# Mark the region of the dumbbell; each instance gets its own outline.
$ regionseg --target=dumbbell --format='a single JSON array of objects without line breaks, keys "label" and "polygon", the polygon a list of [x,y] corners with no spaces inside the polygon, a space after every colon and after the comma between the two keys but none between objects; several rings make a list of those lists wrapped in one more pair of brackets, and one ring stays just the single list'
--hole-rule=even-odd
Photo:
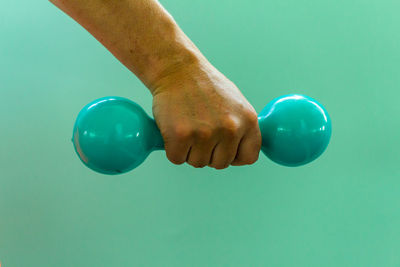
[{"label": "dumbbell", "polygon": [[[72,139],[75,150],[83,163],[92,170],[105,174],[119,174],[127,172],[139,166],[152,151],[164,149],[164,143],[160,132],[154,120],[146,114],[144,110],[136,103],[123,97],[110,96],[97,99],[89,103],[79,112],[74,126]],[[318,158],[324,151],[329,143],[331,135],[331,120],[325,108],[315,100],[307,96],[298,94],[291,94],[278,97],[268,103],[258,116],[259,127],[262,135],[262,151],[269,159],[281,165],[292,167],[304,165]]]}]

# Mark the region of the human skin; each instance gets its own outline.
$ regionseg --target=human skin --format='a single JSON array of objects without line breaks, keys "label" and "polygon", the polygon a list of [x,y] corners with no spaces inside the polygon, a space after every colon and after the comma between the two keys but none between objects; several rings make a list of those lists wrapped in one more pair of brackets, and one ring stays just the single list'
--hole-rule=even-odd
[{"label": "human skin", "polygon": [[256,112],[237,87],[210,63],[179,27],[170,14],[155,0],[121,0],[117,1],[97,0],[49,0],[80,24],[100,42],[123,64],[143,82],[153,95],[153,115],[163,137],[167,157],[173,164],[181,164],[185,162],[197,168],[208,166],[218,169],[224,169],[231,165],[237,166],[251,164],[257,161],[261,145],[261,137]]}]

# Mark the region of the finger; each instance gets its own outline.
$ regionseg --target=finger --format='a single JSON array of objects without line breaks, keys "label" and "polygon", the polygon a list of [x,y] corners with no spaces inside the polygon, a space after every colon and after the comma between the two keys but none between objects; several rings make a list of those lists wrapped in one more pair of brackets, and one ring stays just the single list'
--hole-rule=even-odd
[{"label": "finger", "polygon": [[211,159],[211,157],[213,150],[216,145],[215,143],[201,143],[199,142],[193,145],[192,144],[189,154],[188,153],[187,163],[196,168],[202,168],[208,165]]},{"label": "finger", "polygon": [[231,139],[226,139],[217,144],[212,154],[211,159],[209,166],[214,168],[217,169],[223,169],[228,167],[232,162],[235,159],[237,152],[239,146],[240,138],[233,138]]},{"label": "finger", "polygon": [[261,137],[257,132],[255,133],[246,135],[241,139],[235,159],[231,162],[232,167],[233,166],[238,166],[251,164],[255,163],[258,159],[261,146]]},{"label": "finger", "polygon": [[190,143],[186,142],[166,142],[164,146],[165,146],[166,155],[170,162],[177,165],[183,164],[186,160],[187,159],[190,148]]},{"label": "finger", "polygon": [[165,149],[167,157],[172,163],[179,165],[184,163],[187,159],[191,144],[191,133],[187,128],[180,126],[182,127],[175,127],[163,134],[164,144]]},{"label": "finger", "polygon": [[207,166],[210,161],[213,150],[216,144],[215,136],[213,135],[213,131],[210,129],[197,129],[193,136],[194,136],[193,142],[187,159],[188,164],[192,165],[193,167],[200,168]]}]

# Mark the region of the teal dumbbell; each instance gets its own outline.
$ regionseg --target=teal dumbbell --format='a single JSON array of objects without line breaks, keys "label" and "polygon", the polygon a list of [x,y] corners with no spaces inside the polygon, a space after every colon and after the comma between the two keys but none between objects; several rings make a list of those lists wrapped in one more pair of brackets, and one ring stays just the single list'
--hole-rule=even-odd
[{"label": "teal dumbbell", "polygon": [[[105,174],[118,174],[128,172],[141,164],[152,151],[164,149],[163,139],[154,120],[148,116],[142,108],[133,101],[120,97],[104,97],[91,102],[81,110],[74,125],[72,142],[79,157],[86,166],[98,172]],[[273,161],[284,166],[301,166],[314,160],[321,155],[328,145],[331,134],[331,122],[328,114],[324,107],[315,100],[307,96],[296,94],[292,94],[279,97],[268,103],[258,116],[259,125],[262,136],[262,152]]]}]

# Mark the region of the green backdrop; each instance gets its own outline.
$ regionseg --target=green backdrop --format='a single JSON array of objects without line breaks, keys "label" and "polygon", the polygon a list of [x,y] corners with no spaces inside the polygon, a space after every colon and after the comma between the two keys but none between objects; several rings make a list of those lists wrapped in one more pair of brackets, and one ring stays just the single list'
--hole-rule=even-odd
[{"label": "green backdrop", "polygon": [[236,83],[258,111],[275,96],[295,92],[309,95],[323,103],[330,113],[333,124],[332,141],[326,153],[312,164],[299,168],[280,167],[263,157],[253,166],[231,168],[221,171],[171,165],[162,151],[152,154],[143,165],[130,173],[114,177],[97,174],[84,167],[75,154],[71,141],[72,128],[76,115],[83,106],[93,99],[108,95],[117,95],[134,99],[151,114],[151,96],[142,84],[90,35],[72,20],[46,1],[18,0],[1,0],[0,8],[0,261],[4,267],[47,266],[285,266],[381,266],[400,266],[400,104],[400,2],[396,0],[256,0],[249,1],[207,0],[161,0],[185,31],[215,66]]}]

